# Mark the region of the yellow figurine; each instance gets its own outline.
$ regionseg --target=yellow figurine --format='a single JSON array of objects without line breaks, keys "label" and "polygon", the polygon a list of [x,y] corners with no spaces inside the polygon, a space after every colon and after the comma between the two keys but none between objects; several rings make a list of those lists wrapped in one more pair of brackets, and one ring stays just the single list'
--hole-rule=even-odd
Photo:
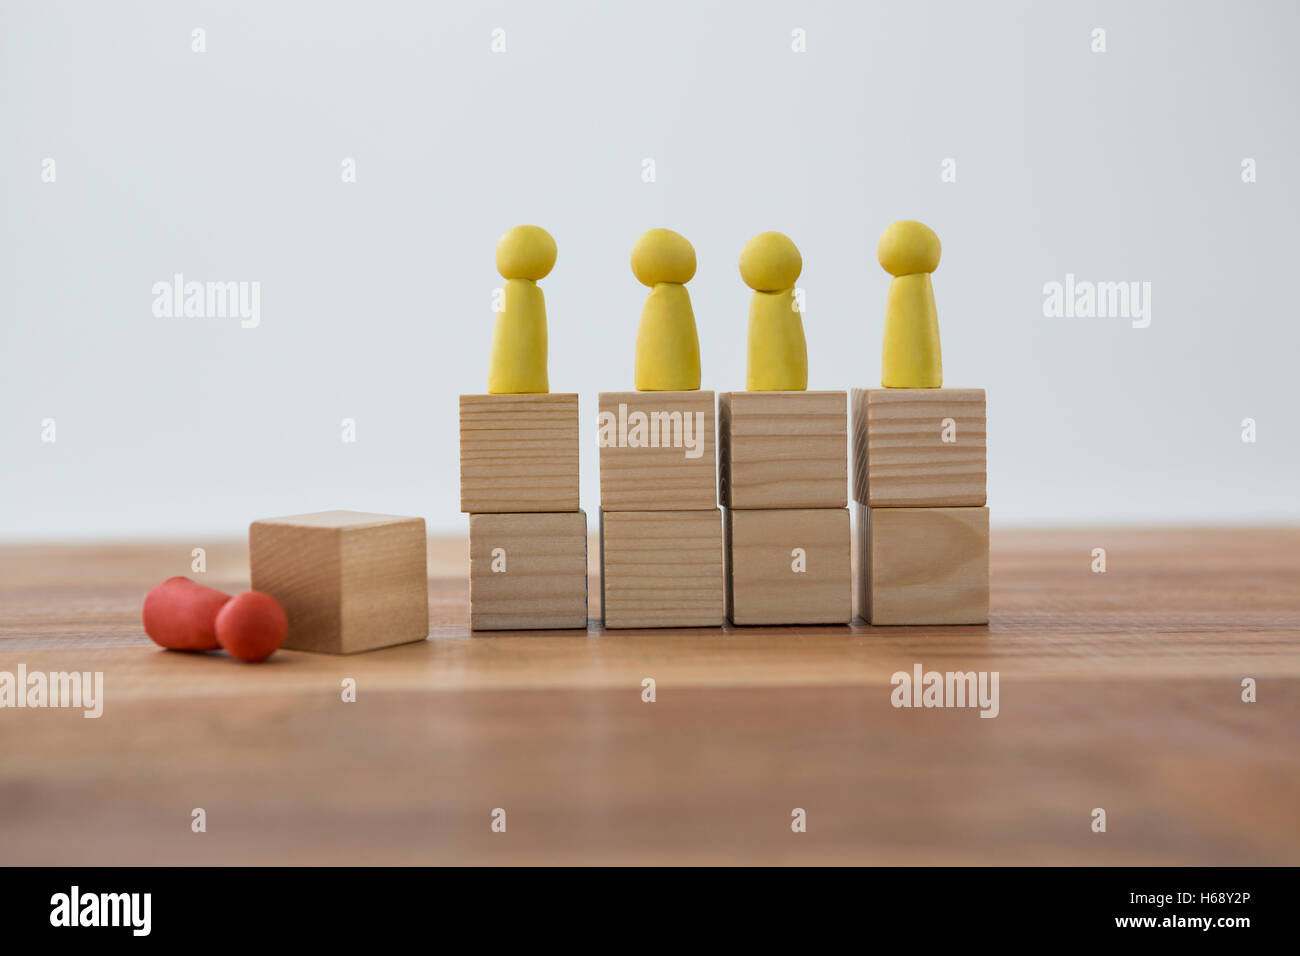
[{"label": "yellow figurine", "polygon": [[881,381],[886,388],[939,388],[942,384],[942,364],[937,313],[930,274],[939,266],[941,250],[940,240],[935,232],[920,222],[905,220],[893,223],[885,231],[878,242],[878,258],[882,267],[893,276],[888,290],[884,328]]},{"label": "yellow figurine", "polygon": [[505,280],[502,309],[496,316],[490,353],[487,391],[492,394],[545,393],[549,391],[547,326],[544,295],[536,283],[553,269],[557,255],[556,243],[550,234],[540,227],[525,225],[512,228],[503,235],[496,247],[496,267]]},{"label": "yellow figurine", "polygon": [[794,286],[802,270],[802,259],[797,247],[789,238],[779,232],[765,232],[750,239],[742,250],[739,265],[743,280],[753,291],[749,312],[746,389],[750,391],[806,390],[808,374],[806,342],[800,314],[795,301]]},{"label": "yellow figurine", "polygon": [[642,391],[671,391],[698,390],[702,384],[698,336],[691,301],[685,285],[696,272],[696,254],[689,241],[679,234],[668,229],[656,228],[646,232],[636,241],[631,254],[631,267],[636,278],[651,289],[643,306],[636,340],[635,363],[635,388]]}]

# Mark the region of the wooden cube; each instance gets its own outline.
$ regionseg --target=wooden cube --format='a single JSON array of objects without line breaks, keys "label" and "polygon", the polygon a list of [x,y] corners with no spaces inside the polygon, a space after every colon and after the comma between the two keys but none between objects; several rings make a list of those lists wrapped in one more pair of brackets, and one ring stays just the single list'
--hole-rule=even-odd
[{"label": "wooden cube", "polygon": [[727,392],[719,394],[718,437],[721,505],[733,509],[844,508],[847,504],[847,395],[844,391]]},{"label": "wooden cube", "polygon": [[987,624],[989,617],[989,508],[869,508],[858,504],[856,533],[858,590],[857,614],[874,625],[918,625]]},{"label": "wooden cube", "polygon": [[606,628],[629,628],[719,626],[723,623],[722,541],[720,511],[716,509],[693,511],[601,512],[602,619]]},{"label": "wooden cube", "polygon": [[724,518],[726,554],[725,597],[727,618],[738,625],[813,624],[849,623],[853,615],[852,600],[850,515],[847,508],[830,509],[728,510]]},{"label": "wooden cube", "polygon": [[344,511],[332,511],[254,521],[250,527],[249,540],[252,588],[273,595],[282,606],[289,620],[285,648],[336,653],[351,653],[425,639],[429,632],[425,523],[423,519]]},{"label": "wooden cube", "polygon": [[575,512],[579,510],[579,426],[577,394],[540,394],[460,395],[460,511],[470,513]]},{"label": "wooden cube", "polygon": [[713,509],[717,506],[714,391],[636,391],[599,393],[599,429],[601,505],[604,511],[676,511]]},{"label": "wooden cube", "polygon": [[986,502],[986,402],[984,389],[852,389],[852,428],[854,455],[854,500],[871,507],[948,507],[983,506]]},{"label": "wooden cube", "polygon": [[471,630],[498,630],[587,628],[587,523],[584,511],[557,513],[475,514],[470,516],[470,598]]}]

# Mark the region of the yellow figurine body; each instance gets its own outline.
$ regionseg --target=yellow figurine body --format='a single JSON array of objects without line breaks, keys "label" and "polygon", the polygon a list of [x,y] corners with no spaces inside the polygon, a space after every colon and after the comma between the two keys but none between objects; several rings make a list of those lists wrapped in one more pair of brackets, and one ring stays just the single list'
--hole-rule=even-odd
[{"label": "yellow figurine body", "polygon": [[749,312],[746,389],[750,391],[806,390],[808,375],[806,342],[800,313],[796,307],[794,285],[802,271],[802,259],[797,247],[789,238],[778,232],[766,232],[751,238],[742,250],[739,266],[743,280],[753,291]]},{"label": "yellow figurine body", "polygon": [[689,294],[684,286],[696,272],[696,257],[693,247],[682,235],[667,229],[658,228],[647,231],[636,242],[631,254],[631,267],[637,279],[651,289],[643,306],[637,333],[635,357],[635,388],[641,391],[669,391],[698,390],[702,384],[698,335]]},{"label": "yellow figurine body", "polygon": [[499,241],[496,248],[496,267],[505,280],[503,308],[496,316],[491,346],[487,389],[490,394],[544,393],[549,392],[547,323],[544,296],[536,282],[550,273],[556,261],[557,251],[554,239],[540,227],[525,225],[512,228]]},{"label": "yellow figurine body", "polygon": [[882,267],[893,276],[887,296],[883,341],[881,381],[886,388],[938,388],[942,386],[942,363],[937,312],[930,275],[939,265],[941,245],[936,233],[920,222],[905,220],[893,223],[885,231],[878,244],[878,258]]}]

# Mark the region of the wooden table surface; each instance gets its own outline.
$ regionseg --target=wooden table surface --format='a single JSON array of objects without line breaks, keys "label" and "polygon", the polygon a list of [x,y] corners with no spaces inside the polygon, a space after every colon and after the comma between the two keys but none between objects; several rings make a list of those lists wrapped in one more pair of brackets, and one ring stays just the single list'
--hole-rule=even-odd
[{"label": "wooden table surface", "polygon": [[[468,634],[465,541],[430,541],[430,640],[348,658],[282,651],[264,666],[160,650],[140,630],[143,593],[166,576],[189,573],[193,542],[0,547],[0,671],[103,671],[105,705],[98,721],[75,710],[0,709],[0,864],[863,863],[1300,864],[1300,529],[993,531],[991,621],[989,627],[728,628],[670,631]],[[892,672],[926,669],[1000,672],[1000,715],[986,720],[970,709],[895,709],[890,702]],[[245,544],[208,544],[205,583],[237,591],[248,586]],[[1093,547],[1107,548],[1107,573],[1091,573]],[[1244,677],[1257,680],[1258,702],[1241,702]],[[806,810],[807,833],[791,832],[792,809]],[[357,680],[357,702],[342,702],[341,681]],[[191,832],[191,811],[205,809],[207,832]],[[1091,832],[1095,807],[1107,811],[1107,832]],[[493,809],[506,810],[506,833],[491,832]],[[641,701],[646,677],[656,681],[656,702]]]}]

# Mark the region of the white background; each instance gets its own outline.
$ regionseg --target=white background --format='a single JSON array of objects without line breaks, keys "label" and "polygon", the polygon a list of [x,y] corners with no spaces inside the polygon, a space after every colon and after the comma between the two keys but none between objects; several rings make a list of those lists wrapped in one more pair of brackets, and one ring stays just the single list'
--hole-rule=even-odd
[{"label": "white background", "polygon": [[[644,290],[629,272],[628,251],[644,228],[667,225],[693,240],[700,267],[690,287],[699,326],[706,389],[742,389],[748,295],[735,266],[745,239],[768,228],[788,232],[804,253],[811,389],[877,385],[886,276],[875,260],[876,238],[892,219],[921,218],[942,236],[944,260],[935,276],[947,384],[988,389],[989,497],[994,523],[1292,521],[1300,517],[1295,297],[1300,4],[1290,3],[224,3],[2,3],[0,11],[0,538],[239,534],[253,518],[339,507],[425,516],[431,529],[458,529],[457,394],[485,390],[496,238],[517,222],[544,225],[559,243],[556,271],[542,283],[549,307],[552,390],[582,393],[584,505],[593,521],[598,504],[595,393],[631,388],[633,343]],[[151,286],[179,271],[189,279],[261,281],[262,326],[245,331],[235,319],[155,319]],[[1152,282],[1152,326],[1138,331],[1125,319],[1044,319],[1043,284],[1070,273],[1087,280]],[[1241,442],[1242,418],[1258,420],[1258,443]],[[1241,182],[1242,158],[1257,159],[1258,183]],[[343,417],[357,420],[357,443],[340,442]],[[207,53],[191,52],[192,28],[207,30]],[[1093,28],[1106,29],[1107,53],[1090,52]],[[40,442],[43,418],[57,420],[57,442]],[[356,159],[358,182],[341,182],[343,158]],[[940,182],[944,158],[957,160],[957,182]],[[57,182],[40,182],[44,158],[56,159]],[[807,53],[791,52],[793,29],[806,30]],[[641,181],[644,157],[656,160],[657,182]],[[496,27],[505,29],[507,53],[490,52]]]}]

